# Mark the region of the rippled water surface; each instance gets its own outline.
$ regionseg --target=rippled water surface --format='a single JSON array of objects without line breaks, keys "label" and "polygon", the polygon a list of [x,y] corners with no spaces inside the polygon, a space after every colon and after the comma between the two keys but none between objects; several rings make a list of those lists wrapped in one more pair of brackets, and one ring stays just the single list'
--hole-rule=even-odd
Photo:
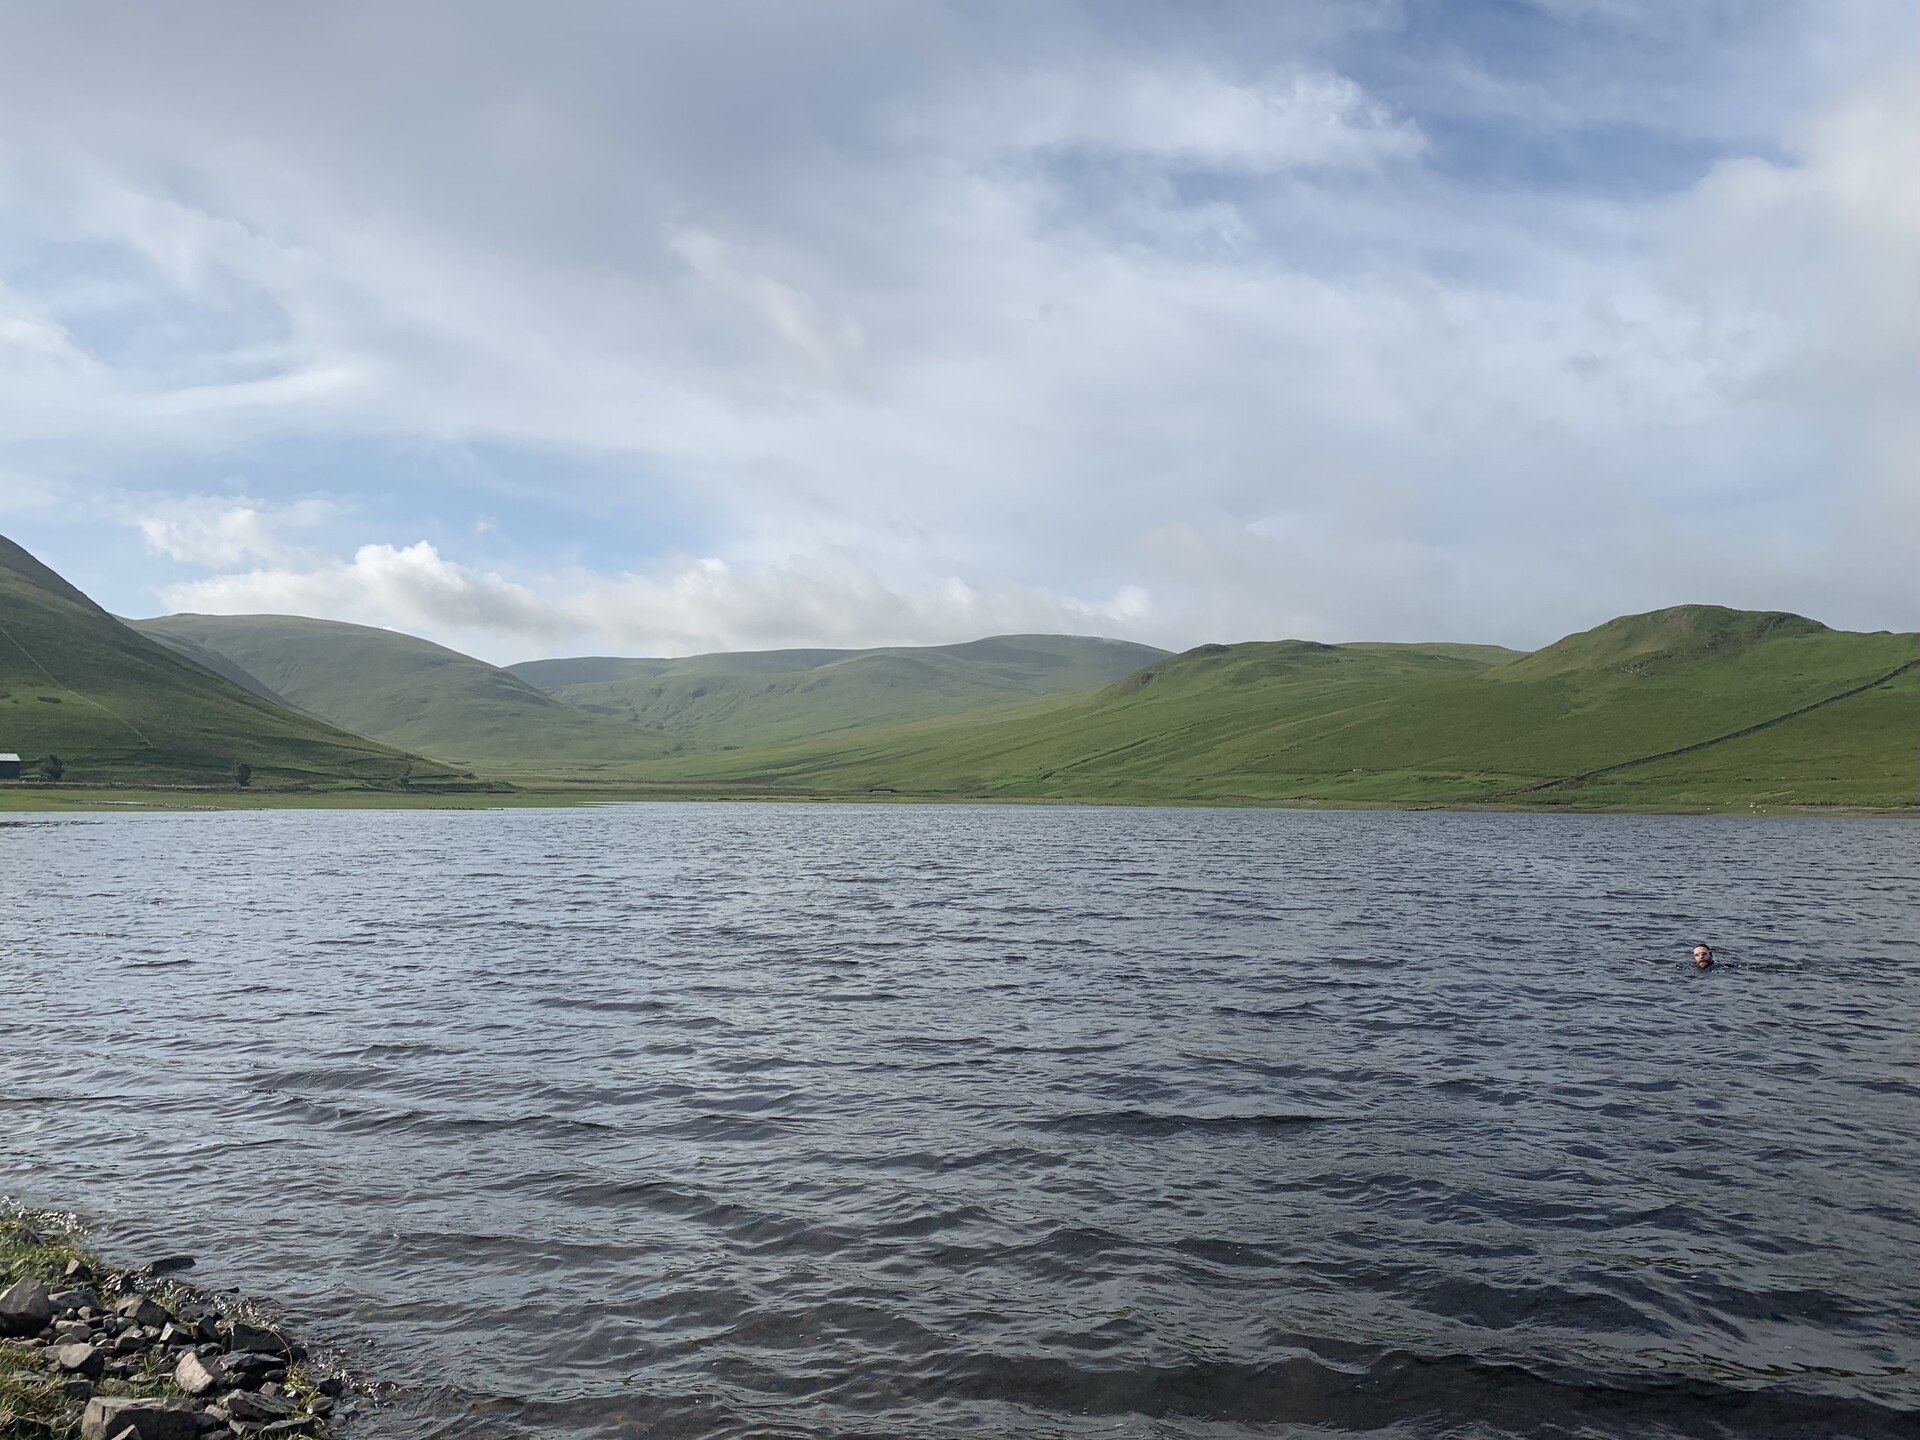
[{"label": "rippled water surface", "polygon": [[[122,1255],[199,1254],[199,1279],[277,1298],[300,1326],[397,1390],[353,1427],[360,1437],[1910,1435],[1920,1432],[1920,1094],[1913,1027],[1920,1004],[1920,829],[1894,822],[1242,811],[659,805],[564,811],[213,814],[30,818],[0,826],[0,956],[9,1011],[0,1045],[0,1193],[85,1211]],[[1732,964],[1696,976],[1682,949],[1703,934],[1732,951]]]}]

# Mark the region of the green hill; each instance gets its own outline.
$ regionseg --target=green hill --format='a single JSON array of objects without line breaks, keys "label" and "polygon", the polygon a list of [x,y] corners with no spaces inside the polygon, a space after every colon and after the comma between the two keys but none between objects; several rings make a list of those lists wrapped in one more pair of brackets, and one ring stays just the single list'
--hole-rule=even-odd
[{"label": "green hill", "polygon": [[1299,641],[1204,646],[1153,664],[1097,693],[756,752],[682,757],[658,768],[683,782],[812,793],[901,793],[966,797],[1415,803],[1834,804],[1905,806],[1920,802],[1920,711],[1914,687],[1920,635],[1841,633],[1797,616],[1689,606],[1614,621],[1516,660],[1472,647],[1328,645]]},{"label": "green hill", "polygon": [[130,622],[143,634],[189,653],[212,651],[294,705],[339,726],[396,746],[498,772],[603,769],[660,757],[677,747],[671,738],[606,715],[588,713],[557,700],[505,670],[422,639],[389,630],[325,620],[272,615],[216,616],[183,614]]},{"label": "green hill", "polygon": [[112,616],[9,539],[0,537],[0,750],[19,752],[33,767],[50,752],[63,758],[68,782],[151,785],[231,783],[236,763],[251,765],[256,786],[396,786],[404,779],[423,782],[456,780],[455,772],[292,711],[146,638]]},{"label": "green hill", "polygon": [[1016,635],[952,645],[861,650],[792,650],[706,655],[674,660],[589,658],[527,662],[510,670],[569,704],[673,734],[691,751],[761,747],[931,716],[952,715],[1068,691],[1092,690],[1166,656],[1168,652],[1128,642],[1073,636]]}]

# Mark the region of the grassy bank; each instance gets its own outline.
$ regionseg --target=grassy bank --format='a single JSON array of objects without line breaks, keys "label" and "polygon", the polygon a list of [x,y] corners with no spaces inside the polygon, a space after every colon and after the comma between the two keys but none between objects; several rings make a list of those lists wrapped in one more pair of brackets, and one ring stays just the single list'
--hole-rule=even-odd
[{"label": "grassy bank", "polygon": [[[22,1277],[37,1279],[51,1290],[71,1283],[71,1276],[110,1274],[109,1266],[85,1244],[81,1229],[73,1216],[8,1208],[0,1211],[0,1294]],[[71,1440],[79,1435],[81,1409],[66,1391],[67,1379],[48,1367],[38,1352],[18,1342],[0,1339],[0,1436],[10,1440]],[[127,1378],[103,1379],[92,1386],[93,1394],[139,1396],[161,1399],[182,1398],[182,1391],[161,1371],[150,1368]]]},{"label": "grassy bank", "polygon": [[767,788],[721,784],[533,784],[502,793],[426,795],[368,791],[300,792],[73,787],[0,789],[0,814],[119,813],[205,811],[324,810],[467,810],[572,808],[591,805],[657,802],[1019,805],[1056,807],[1237,808],[1544,813],[1727,814],[1920,818],[1920,805],[1808,804],[1647,797],[1625,786],[1599,791],[1557,791],[1511,800],[1437,802],[1215,795],[1200,801],[1165,796],[972,794],[951,792],[845,791],[799,787]]},{"label": "grassy bank", "polygon": [[[117,1269],[87,1244],[81,1225],[70,1214],[0,1206],[0,1340],[0,1436],[8,1440],[75,1440],[90,1426],[117,1436],[128,1422],[141,1434],[149,1422],[171,1435],[184,1423],[203,1432],[237,1430],[320,1440],[344,1383],[320,1380],[306,1368],[304,1348],[286,1339],[251,1305],[223,1300],[161,1274],[193,1263],[183,1259],[134,1270]],[[155,1412],[144,1422],[133,1402],[148,1402]]]}]

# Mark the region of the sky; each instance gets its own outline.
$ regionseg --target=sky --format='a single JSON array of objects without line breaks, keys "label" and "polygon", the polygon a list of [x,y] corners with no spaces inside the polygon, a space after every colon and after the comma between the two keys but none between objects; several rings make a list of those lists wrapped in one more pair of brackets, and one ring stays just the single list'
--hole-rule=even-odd
[{"label": "sky", "polygon": [[699,5],[461,0],[287,6],[215,0],[185,6],[0,0],[0,528],[119,614],[285,612],[393,626],[503,663],[542,656],[946,642],[1017,631],[1098,634],[1169,646],[1277,638],[1489,641],[1530,648],[1615,616],[1689,601],[1796,611],[1853,630],[1920,626],[1920,34],[1912,0],[1295,0],[703,0]]}]

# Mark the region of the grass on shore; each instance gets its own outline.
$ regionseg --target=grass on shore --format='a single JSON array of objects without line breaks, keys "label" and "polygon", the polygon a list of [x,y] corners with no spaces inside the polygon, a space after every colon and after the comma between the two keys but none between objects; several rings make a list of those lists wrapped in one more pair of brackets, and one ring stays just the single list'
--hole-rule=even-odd
[{"label": "grass on shore", "polygon": [[[37,1279],[52,1293],[77,1284],[91,1285],[109,1305],[116,1296],[143,1289],[168,1310],[179,1314],[185,1304],[207,1305],[212,1297],[194,1287],[166,1279],[150,1283],[113,1266],[87,1244],[83,1224],[73,1214],[33,1209],[0,1201],[0,1293],[23,1278]],[[0,1440],[78,1440],[84,1407],[63,1393],[64,1378],[50,1369],[40,1353],[18,1342],[0,1339]],[[92,1393],[159,1399],[185,1399],[167,1366],[174,1353],[156,1346],[141,1352],[137,1372],[122,1378],[104,1378],[93,1382]],[[289,1365],[282,1392],[304,1408],[320,1393],[313,1372],[301,1363]],[[220,1303],[219,1310],[273,1329],[275,1319],[251,1302]],[[308,1417],[309,1433],[324,1433],[324,1424]]]},{"label": "grass on shore", "polygon": [[[110,1269],[84,1242],[82,1229],[74,1216],[8,1207],[0,1212],[0,1292],[22,1278],[37,1278],[51,1290],[61,1289],[68,1266],[77,1261],[90,1274],[105,1275]],[[62,1380],[38,1356],[16,1343],[0,1340],[0,1436],[12,1440],[74,1440],[79,1434],[79,1411],[62,1392]],[[151,1371],[122,1380],[102,1380],[94,1386],[95,1394],[177,1399],[182,1393],[163,1372]]]},{"label": "grass on shore", "polygon": [[71,787],[0,790],[0,815],[22,815],[297,810],[413,811],[438,810],[560,809],[599,805],[670,802],[806,804],[810,803],[1150,808],[1275,808],[1286,809],[1677,814],[1723,814],[1920,817],[1920,804],[1729,800],[1723,794],[1647,793],[1627,784],[1551,793],[1524,801],[1324,799],[1218,796],[1199,801],[1177,797],[1113,795],[1096,797],[993,795],[898,791],[858,792],[679,782],[652,784],[626,783],[533,784],[510,792],[432,795],[363,791],[299,792]]}]

